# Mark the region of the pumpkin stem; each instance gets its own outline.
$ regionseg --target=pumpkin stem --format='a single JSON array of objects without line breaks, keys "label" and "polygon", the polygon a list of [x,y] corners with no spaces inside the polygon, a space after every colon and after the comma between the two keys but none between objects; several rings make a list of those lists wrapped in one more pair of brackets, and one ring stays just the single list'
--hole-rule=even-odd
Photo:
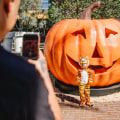
[{"label": "pumpkin stem", "polygon": [[97,1],[95,2],[87,8],[86,9],[80,16],[79,19],[87,19],[91,20],[91,14],[93,10],[99,7],[100,7],[101,1]]}]

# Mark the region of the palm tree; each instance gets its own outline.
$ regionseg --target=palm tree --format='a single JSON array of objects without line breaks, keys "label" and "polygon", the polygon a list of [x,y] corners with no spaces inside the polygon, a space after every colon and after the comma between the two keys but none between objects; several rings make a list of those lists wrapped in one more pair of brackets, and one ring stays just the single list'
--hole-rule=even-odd
[{"label": "palm tree", "polygon": [[19,21],[17,25],[16,23],[16,28],[20,31],[24,30],[27,31],[36,31],[34,30],[38,27],[38,23],[37,14],[38,14],[42,12],[40,8],[41,8],[41,0],[22,0],[21,3],[19,11]]}]

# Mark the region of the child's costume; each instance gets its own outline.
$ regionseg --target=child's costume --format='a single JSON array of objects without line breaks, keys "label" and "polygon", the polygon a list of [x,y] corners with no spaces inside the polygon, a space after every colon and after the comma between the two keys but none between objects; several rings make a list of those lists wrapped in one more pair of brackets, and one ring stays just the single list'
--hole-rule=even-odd
[{"label": "child's costume", "polygon": [[81,102],[80,103],[80,107],[84,107],[85,105],[85,104],[89,106],[93,106],[93,104],[94,103],[90,102],[90,83],[94,82],[93,81],[92,71],[88,69],[87,68],[89,64],[89,62],[88,57],[84,58],[85,57],[81,57],[79,61],[79,65],[81,66],[81,64],[87,64],[85,69],[78,69],[78,71],[76,75],[77,79],[79,83],[79,90]]}]

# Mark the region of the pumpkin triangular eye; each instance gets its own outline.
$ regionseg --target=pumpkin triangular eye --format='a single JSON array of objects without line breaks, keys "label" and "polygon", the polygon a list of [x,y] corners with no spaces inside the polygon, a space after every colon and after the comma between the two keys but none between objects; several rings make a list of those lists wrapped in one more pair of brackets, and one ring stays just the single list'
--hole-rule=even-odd
[{"label": "pumpkin triangular eye", "polygon": [[92,58],[103,58],[100,54],[100,50],[98,53],[98,47],[96,43],[95,49],[93,53]]},{"label": "pumpkin triangular eye", "polygon": [[107,28],[105,28],[105,34],[107,39],[110,35],[111,34],[115,35],[119,33],[118,32],[111,30]]},{"label": "pumpkin triangular eye", "polygon": [[72,34],[76,36],[80,34],[81,35],[86,39],[86,37],[85,30],[83,28],[82,30],[76,31],[72,33]]}]

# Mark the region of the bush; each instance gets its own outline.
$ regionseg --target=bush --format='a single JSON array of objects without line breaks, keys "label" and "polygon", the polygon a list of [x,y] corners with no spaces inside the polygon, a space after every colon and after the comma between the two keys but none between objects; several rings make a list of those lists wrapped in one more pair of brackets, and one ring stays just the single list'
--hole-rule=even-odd
[{"label": "bush", "polygon": [[[49,21],[48,19],[49,23],[49,27],[53,27],[51,26],[61,20],[66,19],[79,18],[79,17],[84,10],[94,2],[98,0],[64,0],[64,2],[60,3],[62,2],[57,1],[51,2],[51,6],[49,8],[49,12],[48,10],[49,16]],[[93,11],[92,14],[92,19],[100,19],[111,18],[115,18],[120,20],[120,0],[101,0],[101,6]]]}]

